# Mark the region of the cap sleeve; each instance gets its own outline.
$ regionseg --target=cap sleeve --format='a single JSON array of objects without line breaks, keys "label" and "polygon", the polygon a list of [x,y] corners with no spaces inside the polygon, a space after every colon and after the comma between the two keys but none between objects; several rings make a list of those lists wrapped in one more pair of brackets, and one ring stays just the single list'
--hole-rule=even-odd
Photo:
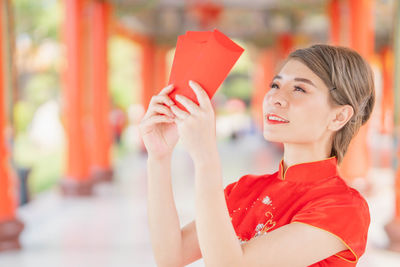
[{"label": "cap sleeve", "polygon": [[234,182],[230,184],[227,185],[224,190],[224,194],[226,202],[228,201],[228,198],[233,188],[236,186],[237,182],[238,181]]},{"label": "cap sleeve", "polygon": [[292,218],[291,222],[300,222],[322,229],[331,233],[340,239],[345,244],[348,249],[334,255],[348,262],[356,263],[365,250],[370,220],[369,208],[367,203],[361,195],[356,196],[348,193],[344,194],[330,195],[309,202]]},{"label": "cap sleeve", "polygon": [[[242,187],[243,184],[247,184],[246,183],[248,179],[247,178],[251,176],[249,175],[243,175],[235,182],[231,183],[226,186],[224,190],[225,200],[227,201],[231,193],[235,188],[240,187]],[[240,186],[239,185],[240,183]]]}]

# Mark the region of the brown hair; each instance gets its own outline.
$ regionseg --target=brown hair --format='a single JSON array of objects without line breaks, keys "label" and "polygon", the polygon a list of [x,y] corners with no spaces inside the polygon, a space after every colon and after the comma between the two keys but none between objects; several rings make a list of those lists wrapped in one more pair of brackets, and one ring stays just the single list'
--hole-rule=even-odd
[{"label": "brown hair", "polygon": [[355,51],[349,48],[319,44],[306,48],[297,50],[293,52],[288,56],[287,60],[294,59],[301,61],[321,79],[329,89],[330,99],[334,105],[348,105],[352,106],[354,113],[351,119],[339,130],[334,134],[331,153],[330,157],[335,156],[340,164],[347,150],[351,140],[357,133],[362,125],[364,125],[370,117],[375,103],[375,94],[373,73],[368,63]]}]

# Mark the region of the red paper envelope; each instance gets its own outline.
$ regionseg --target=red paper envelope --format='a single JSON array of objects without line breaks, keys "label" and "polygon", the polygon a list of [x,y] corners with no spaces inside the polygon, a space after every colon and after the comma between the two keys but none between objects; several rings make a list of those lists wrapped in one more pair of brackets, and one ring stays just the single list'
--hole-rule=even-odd
[{"label": "red paper envelope", "polygon": [[244,50],[222,33],[216,29],[212,32],[199,32],[189,31],[184,35],[178,37],[177,45],[170,76],[169,84],[174,83],[175,89],[168,95],[181,109],[186,110],[179,102],[175,100],[175,95],[180,94],[187,97],[197,104],[198,104],[197,98],[193,91],[188,84],[188,80],[195,80],[205,90],[211,99],[234,65]]},{"label": "red paper envelope", "polygon": [[198,51],[201,51],[202,47],[206,44],[208,39],[212,32],[207,31],[199,32],[189,31],[184,35],[179,35],[176,46],[175,53],[172,66],[169,80],[168,84],[174,83],[179,80],[179,76],[182,76],[186,71],[191,62],[194,62],[199,54]]}]

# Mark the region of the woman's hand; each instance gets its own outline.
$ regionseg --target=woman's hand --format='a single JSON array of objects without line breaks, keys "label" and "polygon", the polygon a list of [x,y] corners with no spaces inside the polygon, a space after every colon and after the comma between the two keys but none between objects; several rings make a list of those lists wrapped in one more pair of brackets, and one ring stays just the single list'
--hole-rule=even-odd
[{"label": "woman's hand", "polygon": [[207,159],[211,152],[215,152],[217,148],[216,144],[215,115],[210,99],[206,92],[200,85],[193,81],[189,81],[189,85],[193,90],[200,105],[198,105],[186,97],[177,94],[175,98],[186,108],[188,112],[182,110],[175,105],[171,107],[172,112],[176,115],[175,122],[177,123],[179,135],[184,146],[194,161],[201,161]]},{"label": "woman's hand", "polygon": [[174,88],[172,84],[161,90],[159,94],[152,97],[147,111],[140,123],[139,128],[140,133],[149,156],[149,157],[160,158],[170,157],[179,138],[177,127],[174,121],[174,115],[168,107],[168,106],[175,105],[168,95],[172,90]]}]

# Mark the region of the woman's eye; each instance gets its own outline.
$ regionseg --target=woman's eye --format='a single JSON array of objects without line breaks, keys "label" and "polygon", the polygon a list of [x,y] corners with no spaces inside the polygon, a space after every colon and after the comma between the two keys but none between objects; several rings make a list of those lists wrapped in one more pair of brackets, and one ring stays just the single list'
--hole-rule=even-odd
[{"label": "woman's eye", "polygon": [[305,93],[306,91],[300,87],[296,86],[295,87],[296,91],[297,89],[300,90]]},{"label": "woman's eye", "polygon": [[270,86],[270,88],[279,88],[279,87],[276,83],[272,83]]},{"label": "woman's eye", "polygon": [[[279,89],[279,88],[278,84],[274,83],[271,83],[270,86],[270,88],[274,88]],[[306,93],[306,91],[300,87],[298,86],[294,86],[295,90],[298,90],[304,92],[302,93]]]}]

